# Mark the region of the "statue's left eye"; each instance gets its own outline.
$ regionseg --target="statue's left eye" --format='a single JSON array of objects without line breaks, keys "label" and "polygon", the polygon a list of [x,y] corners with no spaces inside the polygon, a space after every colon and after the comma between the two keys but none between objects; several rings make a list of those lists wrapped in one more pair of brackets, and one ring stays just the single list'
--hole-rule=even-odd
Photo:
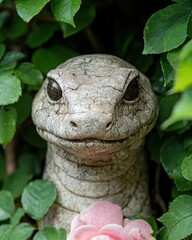
[{"label": "statue's left eye", "polygon": [[57,101],[61,99],[62,97],[62,91],[58,83],[53,79],[49,79],[48,81],[47,88],[47,93],[50,99],[54,101]]},{"label": "statue's left eye", "polygon": [[127,87],[127,88],[124,94],[123,99],[127,100],[128,101],[134,101],[138,99],[139,95],[139,87],[138,78],[136,78],[132,80]]}]

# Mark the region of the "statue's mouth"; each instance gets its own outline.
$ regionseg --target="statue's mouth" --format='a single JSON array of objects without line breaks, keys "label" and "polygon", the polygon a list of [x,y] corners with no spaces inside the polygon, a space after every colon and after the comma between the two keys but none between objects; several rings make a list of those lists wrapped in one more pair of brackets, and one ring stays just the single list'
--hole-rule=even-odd
[{"label": "statue's mouth", "polygon": [[[116,142],[122,143],[128,139],[129,138],[117,139],[109,139],[109,140],[93,138],[87,138],[77,139],[69,138],[65,138],[58,136],[46,130],[39,128],[37,128],[37,132],[44,138],[45,136],[46,140],[51,140],[50,138],[53,138],[61,140],[59,141],[70,142],[76,144],[80,143],[89,144],[97,143],[104,144],[109,144],[118,143]],[[46,136],[49,137],[49,139],[47,138],[46,137]]]},{"label": "statue's mouth", "polygon": [[116,140],[105,140],[93,138],[72,139],[64,138],[59,137],[61,136],[56,136],[53,134],[45,130],[38,128],[37,129],[38,133],[46,140],[49,142],[62,148],[68,149],[72,151],[89,151],[91,155],[92,154],[100,153],[104,152],[109,153],[116,152],[122,149],[127,145],[130,140],[129,138],[120,139]]}]

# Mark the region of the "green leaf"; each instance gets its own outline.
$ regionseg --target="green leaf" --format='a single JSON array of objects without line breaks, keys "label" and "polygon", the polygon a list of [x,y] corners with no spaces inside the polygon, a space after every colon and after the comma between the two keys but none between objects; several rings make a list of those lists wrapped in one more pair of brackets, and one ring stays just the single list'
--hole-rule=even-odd
[{"label": "green leaf", "polygon": [[0,13],[0,29],[2,29],[2,28],[8,19],[10,15],[11,14],[7,11],[4,11]]},{"label": "green leaf", "polygon": [[20,64],[18,68],[15,71],[16,76],[24,83],[28,85],[37,86],[39,88],[41,85],[43,81],[43,74],[37,69],[36,68],[32,63],[26,62],[21,64]]},{"label": "green leaf", "polygon": [[9,240],[25,240],[29,239],[29,238],[32,234],[35,229],[34,228],[31,224],[27,223],[22,223],[18,225],[12,230],[12,232],[10,234]]},{"label": "green leaf", "polygon": [[96,15],[96,11],[94,6],[88,6],[86,7],[82,6],[80,10],[78,12],[75,17],[76,27],[77,28],[75,28],[70,25],[65,23],[61,23],[60,25],[64,35],[64,39],[65,38],[69,37],[77,33],[88,26],[92,23]]},{"label": "green leaf", "polygon": [[2,72],[4,73],[0,73],[0,90],[1,88],[0,97],[0,105],[6,105],[11,104],[15,102],[19,99],[19,97],[21,94],[21,84],[19,79],[15,76],[10,73],[6,73]]},{"label": "green leaf", "polygon": [[25,57],[25,55],[19,52],[15,51],[10,51],[9,53],[8,51],[0,62],[0,71],[10,70],[14,68],[16,66],[17,62],[17,60],[19,60]]},{"label": "green leaf", "polygon": [[30,173],[34,175],[34,174],[36,170],[37,167],[38,169],[38,165],[41,164],[41,159],[39,159],[40,157],[36,154],[38,153],[33,153],[35,154],[28,152],[21,154],[18,159],[18,164],[19,168],[28,173]]},{"label": "green leaf", "polygon": [[27,44],[32,48],[36,48],[39,47],[49,40],[53,35],[59,28],[57,24],[45,23],[38,25],[29,33],[27,40]]},{"label": "green leaf", "polygon": [[13,228],[13,226],[9,224],[4,224],[0,226],[0,239],[3,240],[10,240],[9,237],[11,232]]},{"label": "green leaf", "polygon": [[30,116],[31,112],[32,100],[32,96],[28,93],[26,92],[25,91],[19,99],[18,102],[17,101],[14,105],[17,111],[17,125],[20,125],[21,124]]},{"label": "green leaf", "polygon": [[178,3],[180,4],[174,4],[167,7],[153,14],[149,19],[146,24],[144,31],[144,49],[143,53],[148,54],[161,53],[169,51],[179,46],[184,42],[187,37],[188,24],[190,17],[192,9],[192,3],[186,4]]},{"label": "green leaf", "polygon": [[45,227],[45,228],[38,232],[35,236],[33,240],[66,240],[66,233],[65,229],[57,229],[53,227]]},{"label": "green leaf", "polygon": [[15,206],[14,205],[14,201],[12,196],[10,192],[3,190],[1,190],[0,193],[0,221],[5,220],[11,218],[12,214],[13,216]]},{"label": "green leaf", "polygon": [[16,129],[16,121],[17,115],[16,111],[14,107],[9,107],[4,108],[0,107],[0,144],[4,145],[3,146],[7,145],[7,143],[9,143],[13,137]]},{"label": "green leaf", "polygon": [[25,22],[29,22],[33,17],[39,13],[50,0],[17,0],[16,5],[16,9],[18,14]]},{"label": "green leaf", "polygon": [[180,95],[178,94],[172,94],[174,95],[169,95],[162,97],[162,98],[159,102],[159,112],[158,125],[159,126],[169,117],[175,104],[179,99]]},{"label": "green leaf", "polygon": [[173,88],[172,87],[171,92],[180,92],[192,86],[192,77],[191,79],[192,73],[192,40],[191,40],[183,47],[181,53],[180,51],[179,60],[180,60],[176,73],[176,75]]},{"label": "green leaf", "polygon": [[19,225],[20,220],[25,214],[25,212],[23,208],[18,208],[14,214],[11,219],[11,225],[16,226],[18,223]]},{"label": "green leaf", "polygon": [[183,159],[182,166],[182,173],[185,178],[190,181],[192,181],[192,154],[188,156]]},{"label": "green leaf", "polygon": [[14,15],[12,19],[11,20],[11,24],[6,29],[6,33],[5,31],[6,37],[7,37],[11,39],[15,39],[18,38],[23,35],[27,32],[27,25],[18,15]]},{"label": "green leaf", "polygon": [[159,218],[160,223],[161,222],[167,227],[168,231],[168,240],[180,240],[190,235],[192,232],[191,224],[192,220],[192,197],[191,197],[187,195],[182,195],[177,198],[170,204],[169,211]]},{"label": "green leaf", "polygon": [[5,45],[1,43],[0,46],[0,60],[1,60],[5,52]]},{"label": "green leaf", "polygon": [[181,49],[180,47],[178,48],[173,50],[167,53],[167,59],[173,68],[174,69],[176,70],[178,66],[179,61],[179,57]]},{"label": "green leaf", "polygon": [[164,80],[164,84],[165,86],[172,82],[174,78],[175,72],[173,68],[167,59],[166,55],[164,55],[166,54],[162,55],[160,62],[161,63],[161,67],[163,72]]},{"label": "green leaf", "polygon": [[184,158],[188,156],[190,153],[189,151],[184,149],[183,143],[184,142],[175,137],[171,137],[163,144],[160,150],[160,158],[164,168],[168,174],[170,178],[172,178],[174,181],[178,190],[181,191],[185,191],[192,190],[192,182],[185,179],[182,174],[181,170],[181,166]]},{"label": "green leaf", "polygon": [[46,143],[45,140],[42,139],[37,133],[36,129],[34,125],[29,125],[22,129],[21,135],[24,140],[29,144],[32,146],[37,147],[35,148],[40,148],[44,149],[46,147]]},{"label": "green leaf", "polygon": [[5,190],[7,190],[12,193],[13,198],[17,198],[22,195],[23,190],[26,186],[29,181],[32,177],[32,175],[25,172],[21,170],[17,170],[9,176],[8,177],[4,183],[3,188]]},{"label": "green leaf", "polygon": [[163,227],[159,230],[157,237],[157,239],[163,240],[167,240],[168,238],[168,232],[167,228]]},{"label": "green leaf", "polygon": [[54,46],[47,48],[43,48],[36,50],[32,57],[32,61],[35,66],[43,72],[46,73],[52,69],[53,69],[68,59],[77,55],[77,54],[78,53],[71,49],[63,47],[59,45],[54,45]]},{"label": "green leaf", "polygon": [[48,211],[51,205],[52,205],[56,198],[57,194],[56,188],[53,183],[47,180],[36,180],[32,182],[24,189],[22,196],[22,204],[25,211],[32,218],[36,220],[40,220]]},{"label": "green leaf", "polygon": [[189,89],[184,92],[183,93],[179,101],[177,101],[169,118],[162,124],[162,128],[164,129],[171,125],[172,124],[176,122],[181,121],[192,120],[191,101],[192,103],[192,88],[190,89]]},{"label": "green leaf", "polygon": [[51,6],[53,14],[56,20],[62,22],[68,23],[75,27],[74,20],[75,19],[73,19],[75,15],[80,8],[81,4],[81,0],[52,0],[51,2]]},{"label": "green leaf", "polygon": [[0,182],[3,181],[6,176],[6,162],[2,155],[0,153],[0,167],[1,165],[0,170]]}]

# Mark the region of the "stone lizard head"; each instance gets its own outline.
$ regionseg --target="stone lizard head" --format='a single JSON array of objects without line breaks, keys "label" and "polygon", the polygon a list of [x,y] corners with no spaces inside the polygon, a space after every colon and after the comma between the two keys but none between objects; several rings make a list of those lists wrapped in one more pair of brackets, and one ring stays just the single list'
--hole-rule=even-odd
[{"label": "stone lizard head", "polygon": [[84,55],[73,58],[60,65],[55,69],[49,72],[45,81],[35,98],[33,104],[32,117],[35,124],[40,135],[50,143],[70,151],[89,147],[93,152],[102,151],[101,149],[111,149],[110,151],[123,143],[127,145],[131,145],[142,139],[151,130],[155,123],[157,116],[158,109],[156,99],[148,79],[136,69],[126,62],[114,56],[97,54],[95,55]]}]

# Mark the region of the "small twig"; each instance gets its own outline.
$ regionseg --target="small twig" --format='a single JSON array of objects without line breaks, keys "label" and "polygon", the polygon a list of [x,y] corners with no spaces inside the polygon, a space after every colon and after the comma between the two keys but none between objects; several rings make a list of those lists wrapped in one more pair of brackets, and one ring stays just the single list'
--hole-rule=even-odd
[{"label": "small twig", "polygon": [[16,167],[16,152],[15,154],[16,146],[16,137],[14,137],[12,141],[9,143],[7,145],[5,149],[5,153],[6,165],[6,169],[7,175],[9,175],[13,173],[15,171]]},{"label": "small twig", "polygon": [[89,40],[89,41],[91,44],[95,52],[103,52],[104,50],[102,46],[100,44],[95,34],[91,28],[89,27],[88,26],[85,30],[85,32]]},{"label": "small twig", "polygon": [[161,167],[162,166],[158,165],[156,170],[155,179],[155,188],[154,193],[155,191],[154,197],[155,195],[155,201],[159,206],[163,213],[167,211],[167,208],[165,203],[162,197],[161,196],[159,187],[160,177]]}]

